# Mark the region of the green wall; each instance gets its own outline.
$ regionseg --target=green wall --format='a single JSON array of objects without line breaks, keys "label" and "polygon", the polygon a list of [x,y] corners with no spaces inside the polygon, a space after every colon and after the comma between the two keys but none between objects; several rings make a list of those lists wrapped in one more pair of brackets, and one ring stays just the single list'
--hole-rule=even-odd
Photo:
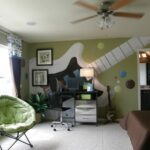
[{"label": "green wall", "polygon": [[[118,78],[119,81],[120,79],[121,91],[119,92],[114,94],[113,98],[113,102],[117,111],[117,116],[119,117],[125,114],[129,111],[131,110],[138,109],[137,79],[137,61],[136,54],[133,54],[126,59],[117,64],[106,71],[98,75],[98,78],[101,83],[105,85],[110,85],[112,90],[113,90],[116,83],[116,81],[114,78],[116,75]],[[28,50],[28,58],[36,57],[36,49],[45,48],[53,48],[53,51],[54,59],[57,59],[61,57],[74,43],[79,42],[83,43],[85,47],[82,56],[85,61],[90,63],[91,62],[100,57],[128,40],[128,38],[116,38],[114,39],[108,39],[90,40],[70,41],[59,42],[39,43],[34,43],[29,45]],[[125,83],[128,79],[132,79],[135,81],[136,85],[133,89],[127,89],[125,85]],[[124,78],[120,78],[119,75],[119,71],[120,71],[123,70],[127,72],[127,76]],[[98,47],[99,42],[100,43],[100,47],[98,49]]]},{"label": "green wall", "polygon": [[[60,57],[69,49],[72,44],[79,42],[83,43],[85,47],[84,51],[82,55],[83,59],[87,62],[89,62],[93,61],[106,53],[114,48],[128,40],[127,38],[117,38],[115,39],[109,39],[91,40],[86,40],[72,41],[54,42],[44,43],[40,43],[30,44],[29,54],[29,58],[35,57],[36,51],[36,49],[45,48],[53,48],[54,55],[54,59],[58,59]],[[96,46],[100,43],[103,43],[104,47],[103,49],[100,49]]]},{"label": "green wall", "polygon": [[[103,85],[110,85],[112,90],[113,88],[114,90],[115,85],[117,85],[115,77],[116,79],[120,81],[121,91],[119,92],[114,92],[113,101],[116,111],[117,109],[117,114],[119,117],[125,114],[129,111],[136,109],[138,109],[138,92],[137,68],[137,56],[135,52],[134,54],[130,56],[124,60],[120,63],[115,65],[115,66],[99,75],[98,74],[98,78]],[[130,89],[126,88],[126,81],[130,79],[133,79],[135,82],[135,87],[132,89]],[[127,76],[123,78],[122,79],[119,75],[119,73],[122,69],[123,70],[127,72]]]}]

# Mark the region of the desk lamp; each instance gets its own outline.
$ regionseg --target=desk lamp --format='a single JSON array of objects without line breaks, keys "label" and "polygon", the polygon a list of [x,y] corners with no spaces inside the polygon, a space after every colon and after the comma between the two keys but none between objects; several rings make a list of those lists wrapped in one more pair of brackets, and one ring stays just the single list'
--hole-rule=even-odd
[{"label": "desk lamp", "polygon": [[[89,91],[92,91],[93,84],[94,70],[93,68],[81,68],[80,71],[80,77],[84,77],[88,80],[92,79],[92,87],[87,87],[88,92]],[[88,89],[89,88],[91,89]]]}]

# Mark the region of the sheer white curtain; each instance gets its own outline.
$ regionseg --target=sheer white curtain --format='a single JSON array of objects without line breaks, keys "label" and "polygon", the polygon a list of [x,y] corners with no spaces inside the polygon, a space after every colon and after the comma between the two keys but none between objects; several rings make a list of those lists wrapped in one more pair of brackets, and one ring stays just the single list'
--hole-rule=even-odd
[{"label": "sheer white curtain", "polygon": [[9,56],[9,52],[8,47],[0,45],[0,95],[7,95],[16,96],[16,92],[14,84],[14,82],[11,70],[11,66]]},{"label": "sheer white curtain", "polygon": [[9,34],[8,36],[7,34],[7,40],[8,46],[6,46],[0,45],[0,95],[7,95],[16,96],[20,96],[20,84],[21,64],[22,48],[22,40],[17,36],[13,34]]}]

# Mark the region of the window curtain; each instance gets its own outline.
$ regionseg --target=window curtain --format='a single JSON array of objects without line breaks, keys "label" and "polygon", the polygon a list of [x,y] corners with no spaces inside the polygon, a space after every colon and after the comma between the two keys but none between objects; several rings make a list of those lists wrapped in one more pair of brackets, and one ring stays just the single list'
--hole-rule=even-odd
[{"label": "window curtain", "polygon": [[21,68],[22,52],[22,40],[20,38],[13,34],[9,34],[7,38],[8,40],[8,45],[9,53],[11,68],[11,72],[14,83],[15,92],[17,97],[21,98],[20,84],[21,82]]}]

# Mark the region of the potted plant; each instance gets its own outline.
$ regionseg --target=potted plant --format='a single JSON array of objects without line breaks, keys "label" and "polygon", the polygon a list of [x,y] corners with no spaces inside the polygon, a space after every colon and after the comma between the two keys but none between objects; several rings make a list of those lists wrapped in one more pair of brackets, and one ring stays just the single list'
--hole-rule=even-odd
[{"label": "potted plant", "polygon": [[35,94],[31,94],[29,98],[28,99],[28,103],[35,109],[36,115],[36,119],[37,123],[41,122],[43,116],[44,118],[45,116],[45,112],[47,111],[48,107],[47,102],[48,98],[43,94],[42,93],[39,93]]}]

